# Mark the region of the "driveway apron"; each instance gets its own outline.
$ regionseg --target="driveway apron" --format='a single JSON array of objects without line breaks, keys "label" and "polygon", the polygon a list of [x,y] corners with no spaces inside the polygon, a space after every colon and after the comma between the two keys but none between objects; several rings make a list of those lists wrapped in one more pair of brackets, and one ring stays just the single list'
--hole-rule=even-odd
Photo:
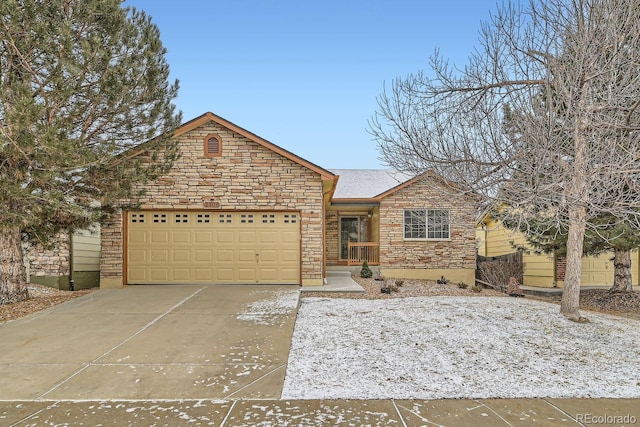
[{"label": "driveway apron", "polygon": [[102,290],[21,319],[0,325],[0,400],[34,400],[193,399],[280,398],[299,297],[299,286],[212,285],[208,286],[132,286],[121,289]]}]

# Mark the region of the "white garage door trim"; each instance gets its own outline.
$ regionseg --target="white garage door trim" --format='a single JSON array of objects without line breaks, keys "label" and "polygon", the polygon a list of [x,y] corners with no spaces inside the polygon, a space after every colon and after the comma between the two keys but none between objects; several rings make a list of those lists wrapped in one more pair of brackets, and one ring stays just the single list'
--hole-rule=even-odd
[{"label": "white garage door trim", "polygon": [[301,274],[300,212],[291,211],[129,211],[126,216],[126,244],[125,248],[127,284],[300,284]]}]

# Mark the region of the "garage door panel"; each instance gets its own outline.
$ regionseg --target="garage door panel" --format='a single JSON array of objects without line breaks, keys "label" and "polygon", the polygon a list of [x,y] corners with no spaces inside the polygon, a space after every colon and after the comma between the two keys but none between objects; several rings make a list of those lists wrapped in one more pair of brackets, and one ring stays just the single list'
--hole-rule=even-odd
[{"label": "garage door panel", "polygon": [[220,250],[216,250],[216,258],[217,262],[233,262],[234,260],[234,251],[225,249],[218,249]]},{"label": "garage door panel", "polygon": [[279,243],[278,234],[276,231],[260,231],[259,234],[259,242],[263,244],[273,244],[277,245]]},{"label": "garage door panel", "polygon": [[598,256],[591,256],[582,258],[582,270],[581,283],[584,285],[610,285],[613,283],[614,275],[613,267],[610,258],[609,254],[605,254]]},{"label": "garage door panel", "polygon": [[212,262],[213,258],[213,250],[211,249],[205,249],[203,250],[195,250],[195,262],[198,263],[208,263]]},{"label": "garage door panel", "polygon": [[277,269],[262,268],[260,271],[260,276],[262,281],[269,282],[273,282],[278,280],[278,273]]},{"label": "garage door panel", "polygon": [[174,244],[187,244],[191,242],[191,231],[187,230],[181,230],[179,231],[173,231],[171,234],[171,239]]},{"label": "garage door panel", "polygon": [[166,268],[151,268],[149,271],[149,279],[152,281],[165,283],[168,282],[169,276],[169,270]]},{"label": "garage door panel", "polygon": [[296,280],[298,280],[299,274],[299,272],[297,268],[283,268],[279,270],[279,271],[281,278],[286,282],[290,282]]},{"label": "garage door panel", "polygon": [[254,263],[256,260],[256,254],[255,250],[251,249],[245,250],[246,249],[241,249],[237,251],[238,255],[238,261],[241,263],[248,263],[246,262]]},{"label": "garage door panel", "polygon": [[129,243],[132,244],[147,244],[148,242],[148,234],[146,230],[132,230],[129,234]]},{"label": "garage door panel", "polygon": [[232,283],[235,281],[234,278],[234,269],[232,268],[220,268],[220,267],[215,269],[214,280],[219,283]]},{"label": "garage door panel", "polygon": [[191,251],[188,249],[181,249],[183,250],[174,249],[172,252],[172,261],[175,262],[182,262],[182,263],[186,262],[188,263],[191,259]]},{"label": "garage door panel", "polygon": [[172,280],[172,282],[176,282],[187,281],[191,278],[191,273],[190,269],[186,268],[173,268],[171,269],[172,275],[171,274]]},{"label": "garage door panel", "polygon": [[148,270],[145,268],[130,268],[128,271],[128,276],[129,280],[138,283],[144,283],[148,279],[146,274]]},{"label": "garage door panel", "polygon": [[295,263],[297,262],[299,257],[298,255],[298,251],[292,250],[284,250],[280,251],[281,261],[287,263]]},{"label": "garage door panel", "polygon": [[150,260],[152,263],[157,262],[168,262],[169,260],[169,249],[155,249],[150,251]]},{"label": "garage door panel", "polygon": [[196,281],[213,281],[213,269],[211,268],[195,268],[194,271],[194,277]]},{"label": "garage door panel", "polygon": [[255,244],[257,241],[256,236],[256,232],[254,231],[240,231],[238,234],[238,243],[243,244]]},{"label": "garage door panel", "polygon": [[200,244],[205,243],[209,244],[213,242],[213,232],[209,231],[195,230],[194,233],[194,241],[196,244]]},{"label": "garage door panel", "polygon": [[169,235],[170,234],[168,230],[152,230],[151,233],[150,239],[150,243],[155,244],[160,244],[164,243],[167,244],[170,242]]},{"label": "garage door panel", "polygon": [[248,283],[252,283],[256,282],[256,269],[254,268],[239,268],[237,269],[238,275],[238,281]]},{"label": "garage door panel", "polygon": [[277,263],[278,259],[279,251],[277,250],[262,249],[259,254],[259,262],[262,263]]},{"label": "garage door panel", "polygon": [[233,244],[234,240],[234,232],[230,230],[223,230],[225,231],[219,230],[221,231],[216,231],[215,240],[215,241],[218,245],[227,244]]},{"label": "garage door panel", "polygon": [[297,243],[300,241],[299,232],[295,231],[285,231],[280,234],[281,242],[286,244],[287,243]]},{"label": "garage door panel", "polygon": [[141,212],[129,213],[127,240],[128,259],[127,281],[132,284],[141,283],[248,283],[287,283],[298,284],[300,279],[300,216],[295,213],[263,212],[252,213],[242,212],[207,213],[181,212]]},{"label": "garage door panel", "polygon": [[147,250],[143,249],[130,249],[128,258],[129,262],[141,262],[143,263],[147,261],[147,254],[148,254]]}]

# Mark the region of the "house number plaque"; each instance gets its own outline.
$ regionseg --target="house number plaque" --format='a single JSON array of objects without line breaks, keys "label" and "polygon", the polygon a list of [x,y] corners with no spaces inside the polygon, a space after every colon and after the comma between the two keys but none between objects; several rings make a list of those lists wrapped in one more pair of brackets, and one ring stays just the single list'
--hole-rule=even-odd
[{"label": "house number plaque", "polygon": [[220,206],[220,202],[212,199],[208,199],[210,200],[204,200],[203,203],[204,208],[217,209],[219,209],[221,205]]}]

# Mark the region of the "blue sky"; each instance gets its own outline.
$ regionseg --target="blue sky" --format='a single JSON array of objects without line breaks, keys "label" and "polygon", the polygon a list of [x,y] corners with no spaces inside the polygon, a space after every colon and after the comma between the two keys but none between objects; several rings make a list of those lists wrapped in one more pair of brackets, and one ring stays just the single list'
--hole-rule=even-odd
[{"label": "blue sky", "polygon": [[186,121],[210,111],[324,168],[383,168],[375,142],[366,131],[367,121],[376,111],[376,98],[394,78],[428,68],[428,60],[436,48],[453,62],[462,66],[477,42],[480,23],[489,19],[489,12],[495,9],[495,1],[482,0],[227,0],[126,0],[126,5],[145,10],[159,27],[173,78],[179,79],[181,89],[176,103]]}]

